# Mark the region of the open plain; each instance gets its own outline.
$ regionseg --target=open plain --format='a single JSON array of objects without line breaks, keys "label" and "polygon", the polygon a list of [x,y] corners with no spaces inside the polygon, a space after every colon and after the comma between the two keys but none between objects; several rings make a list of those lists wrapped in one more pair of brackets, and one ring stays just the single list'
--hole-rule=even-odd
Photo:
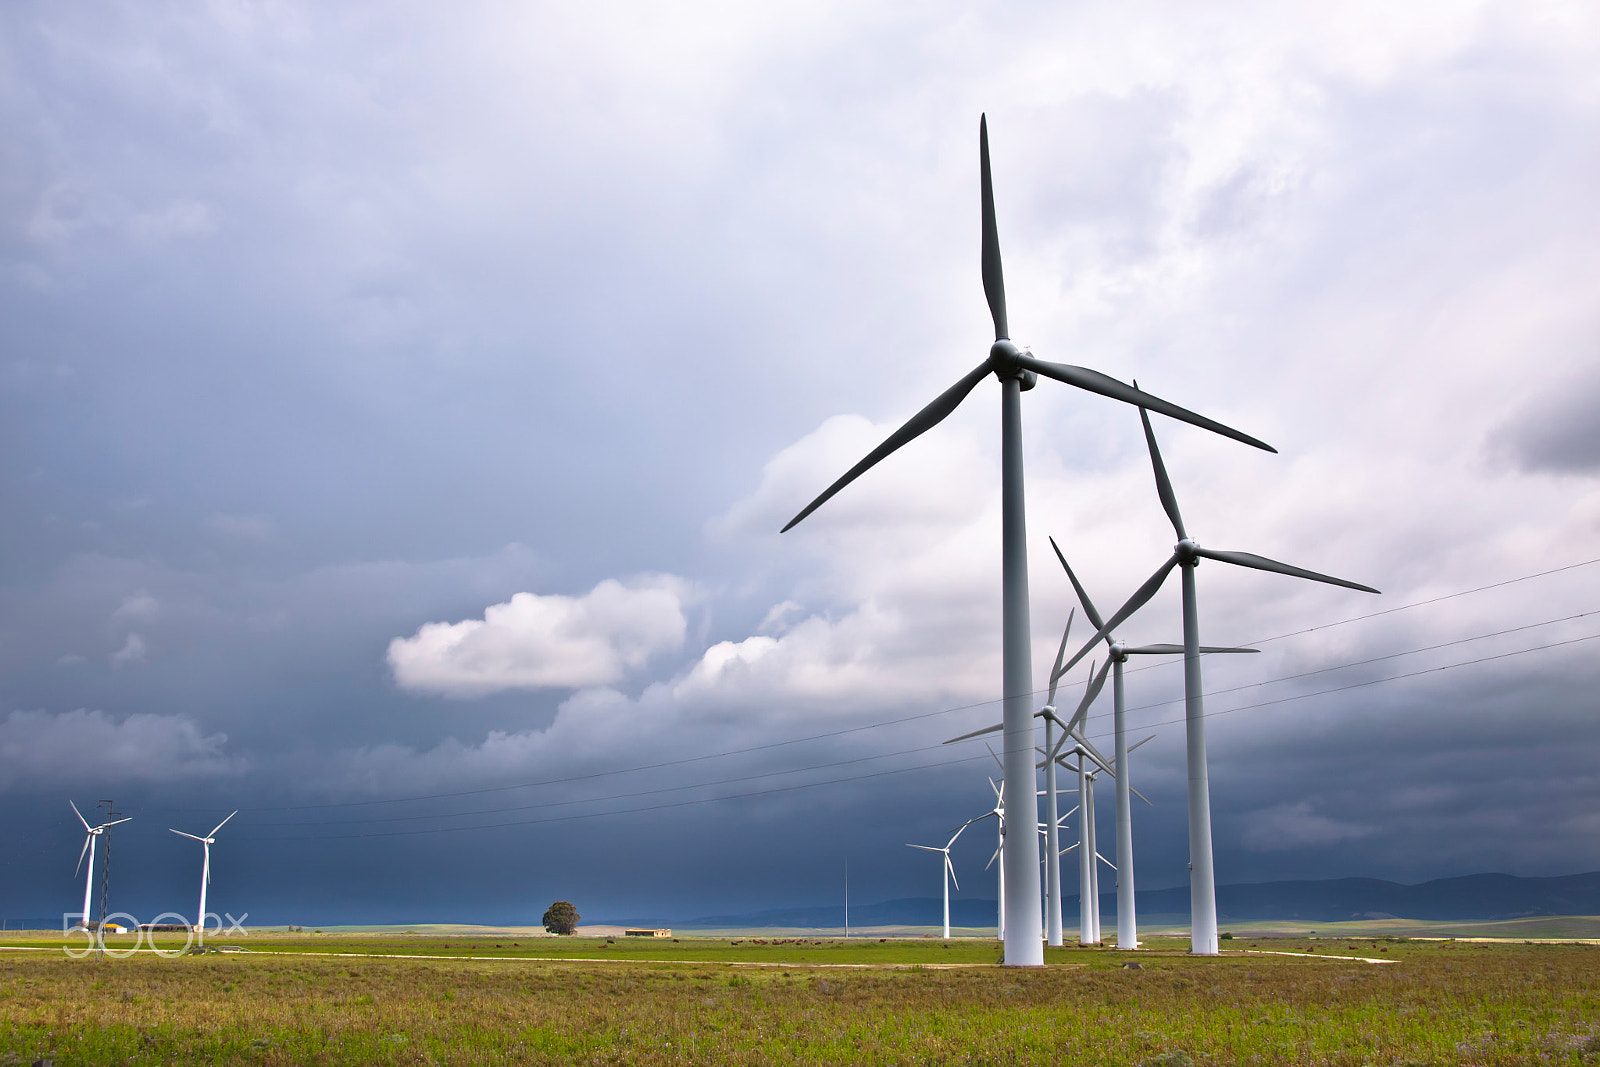
[{"label": "open plain", "polygon": [[1181,1067],[1186,1064],[1535,1064],[1600,1062],[1600,946],[1329,938],[1229,940],[1220,959],[1191,957],[1180,940],[1153,940],[1136,960],[1110,949],[1050,949],[1044,969],[1004,969],[993,940],[770,938],[633,939],[257,933],[212,952],[168,959],[146,950],[122,959],[66,959],[59,936],[9,938],[0,952],[0,1063],[111,1064],[242,1063],[267,1065],[581,1063],[608,1064],[980,1064],[1097,1063]]}]

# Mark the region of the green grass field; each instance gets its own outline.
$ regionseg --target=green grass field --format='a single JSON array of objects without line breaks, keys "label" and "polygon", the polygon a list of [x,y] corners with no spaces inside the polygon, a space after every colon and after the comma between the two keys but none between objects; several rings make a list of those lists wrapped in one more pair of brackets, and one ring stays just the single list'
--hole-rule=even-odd
[{"label": "green grass field", "polygon": [[1185,1064],[1505,1064],[1600,1063],[1600,947],[1341,939],[1234,941],[1214,960],[1188,957],[1180,940],[1156,940],[1138,954],[1139,969],[1124,969],[1130,955],[1107,949],[1053,949],[1043,970],[1005,970],[993,940],[759,938],[655,940],[418,934],[254,935],[213,942],[228,950],[172,959],[142,951],[127,959],[67,959],[57,935],[0,940],[0,1066],[51,1058],[57,1065],[208,1063],[285,1064],[722,1063],[961,1064],[1101,1063],[1180,1067]]}]

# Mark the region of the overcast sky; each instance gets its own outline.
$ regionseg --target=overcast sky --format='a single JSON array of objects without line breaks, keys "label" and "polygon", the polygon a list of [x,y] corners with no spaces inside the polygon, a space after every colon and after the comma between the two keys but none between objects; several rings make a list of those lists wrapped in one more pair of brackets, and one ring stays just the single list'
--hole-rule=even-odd
[{"label": "overcast sky", "polygon": [[[991,333],[979,277],[977,117],[987,111],[1013,335],[1042,358],[1097,368],[1272,442],[1273,456],[1161,419],[1156,426],[1191,536],[1377,585],[1381,598],[1208,564],[1198,570],[1204,638],[1263,650],[1206,666],[1218,880],[1576,873],[1600,866],[1600,265],[1600,19],[1586,3],[1272,4],[299,4],[5,4],[0,13],[0,795],[5,855],[0,915],[46,917],[77,906],[80,830],[66,802],[117,801],[111,907],[191,912],[200,856],[168,827],[201,832],[238,807],[214,852],[213,907],[264,922],[532,921],[558,896],[589,917],[663,918],[839,900],[847,859],[856,900],[938,894],[938,862],[915,850],[990,806],[983,745],[938,743],[999,716],[998,387],[982,383],[959,412],[781,537],[781,524],[899,423],[985,357]],[[1044,538],[1053,534],[1107,614],[1171,551],[1135,411],[1046,381],[1024,400],[1035,667],[1041,688],[1073,598]],[[1134,757],[1139,884],[1172,887],[1187,877],[1179,664],[1142,664],[1128,679],[1132,723],[1157,737]],[[1123,628],[1133,641],[1179,640],[1175,587]],[[987,831],[956,849],[964,894],[994,896]],[[1091,737],[1107,737],[1109,700],[1091,718]]]}]

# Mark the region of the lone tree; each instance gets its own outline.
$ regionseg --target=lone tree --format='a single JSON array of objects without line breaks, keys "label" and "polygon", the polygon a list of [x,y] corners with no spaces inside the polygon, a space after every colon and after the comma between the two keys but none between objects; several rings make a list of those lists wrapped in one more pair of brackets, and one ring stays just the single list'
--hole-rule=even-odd
[{"label": "lone tree", "polygon": [[559,935],[573,935],[581,917],[572,903],[565,901],[555,901],[546,911],[543,916],[543,925],[548,932]]}]

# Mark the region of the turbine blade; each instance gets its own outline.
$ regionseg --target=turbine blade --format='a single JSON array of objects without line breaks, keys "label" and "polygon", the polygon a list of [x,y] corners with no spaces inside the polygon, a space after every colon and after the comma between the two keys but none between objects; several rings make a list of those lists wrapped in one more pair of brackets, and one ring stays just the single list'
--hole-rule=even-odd
[{"label": "turbine blade", "polygon": [[235,810],[212,830],[206,837],[214,837],[217,832],[233,817],[239,813]]},{"label": "turbine blade", "polygon": [[[1000,757],[995,753],[992,747],[986,742],[986,748],[990,753],[1004,773],[1004,764]],[[999,794],[999,787],[996,787],[997,797]],[[993,784],[992,779],[990,784]]]},{"label": "turbine blade", "polygon": [[198,836],[190,834],[174,829],[169,828],[171,832],[190,839],[202,842],[205,840]]},{"label": "turbine blade", "polygon": [[1003,722],[989,727],[967,733],[943,742],[943,744],[950,744],[984,735],[1002,730],[1004,726]]},{"label": "turbine blade", "polygon": [[[1063,674],[1062,665],[1066,652],[1072,626],[1075,619],[1075,608],[1070,613],[1050,676],[1049,691],[1047,705],[1053,707],[1059,679]],[[1054,545],[1053,538],[1051,542]]]},{"label": "turbine blade", "polygon": [[994,207],[990,159],[985,115],[980,117],[980,169],[982,232],[981,264],[983,285],[995,328],[995,340],[1008,339],[1009,335],[1001,258]]},{"label": "turbine blade", "polygon": [[1088,685],[1084,696],[1067,727],[1069,732],[1078,727],[1086,717],[1089,708],[1102,690],[1109,673],[1115,662],[1109,658],[1107,663],[1093,676]]},{"label": "turbine blade", "polygon": [[1024,353],[1016,357],[1016,364],[1049,378],[1137,406],[1143,407],[1275,454],[1276,449],[1260,440],[1126,384],[1105,374],[1085,368],[1047,362]]},{"label": "turbine blade", "polygon": [[935,847],[918,845],[916,844],[908,844],[907,847],[908,847],[935,852],[942,852],[943,850]]},{"label": "turbine blade", "polygon": [[998,846],[988,862],[985,866],[985,870],[989,869],[1000,855],[1003,848],[1003,844],[1002,846]]},{"label": "turbine blade", "polygon": [[1058,854],[1063,856],[1070,852],[1078,847],[1078,843],[1076,842],[1061,850]]},{"label": "turbine blade", "polygon": [[1379,590],[1366,585],[1296,567],[1249,553],[1232,551],[1197,548],[1196,554],[1206,558],[1254,569],[1288,575],[1360,591],[1378,594]]},{"label": "turbine blade", "polygon": [[[94,837],[90,835],[86,837],[83,848],[80,852],[80,856],[77,867],[75,869],[75,876],[82,868],[83,862],[90,849]],[[86,923],[88,919],[86,915],[85,919]]]},{"label": "turbine blade", "polygon": [[69,799],[69,804],[74,811],[87,833],[91,828],[81,813],[76,807],[74,802]]},{"label": "turbine blade", "polygon": [[132,817],[125,817],[101,824],[101,829],[112,826],[131,821]]},{"label": "turbine blade", "polygon": [[945,860],[946,868],[952,882],[958,891],[960,889],[953,864],[948,855],[946,855]]},{"label": "turbine blade", "polygon": [[1086,655],[1091,649],[1148,602],[1162,586],[1172,570],[1178,563],[1178,557],[1175,553],[1129,599],[1066,664],[1066,669],[1070,669]]},{"label": "turbine blade", "polygon": [[1100,861],[1104,863],[1114,871],[1117,867],[1113,864],[1102,855],[1096,851],[1095,855]]},{"label": "turbine blade", "polygon": [[959,837],[969,824],[964,824],[955,831],[945,847],[946,854],[948,855],[948,851]]},{"label": "turbine blade", "polygon": [[863,459],[837,480],[785,525],[780,532],[787,532],[856,478],[887,456],[939,423],[952,412],[991,369],[987,361],[968,374],[916,414]]},{"label": "turbine blade", "polygon": [[1147,411],[1141,406],[1140,416],[1152,464],[1159,497],[1163,507],[1180,541],[1187,538],[1172,486],[1158,447],[1148,415]]},{"label": "turbine blade", "polygon": [[1130,753],[1153,739],[1158,735],[1152,734],[1129,746],[1127,750]]},{"label": "turbine blade", "polygon": [[1149,806],[1154,806],[1152,802],[1136,789],[1129,785],[1130,792],[1131,792],[1142,800]]},{"label": "turbine blade", "polygon": [[1065,558],[1057,544],[1051,536],[1050,542],[1074,589],[1091,623],[1098,628],[1103,627],[1104,622]]}]

